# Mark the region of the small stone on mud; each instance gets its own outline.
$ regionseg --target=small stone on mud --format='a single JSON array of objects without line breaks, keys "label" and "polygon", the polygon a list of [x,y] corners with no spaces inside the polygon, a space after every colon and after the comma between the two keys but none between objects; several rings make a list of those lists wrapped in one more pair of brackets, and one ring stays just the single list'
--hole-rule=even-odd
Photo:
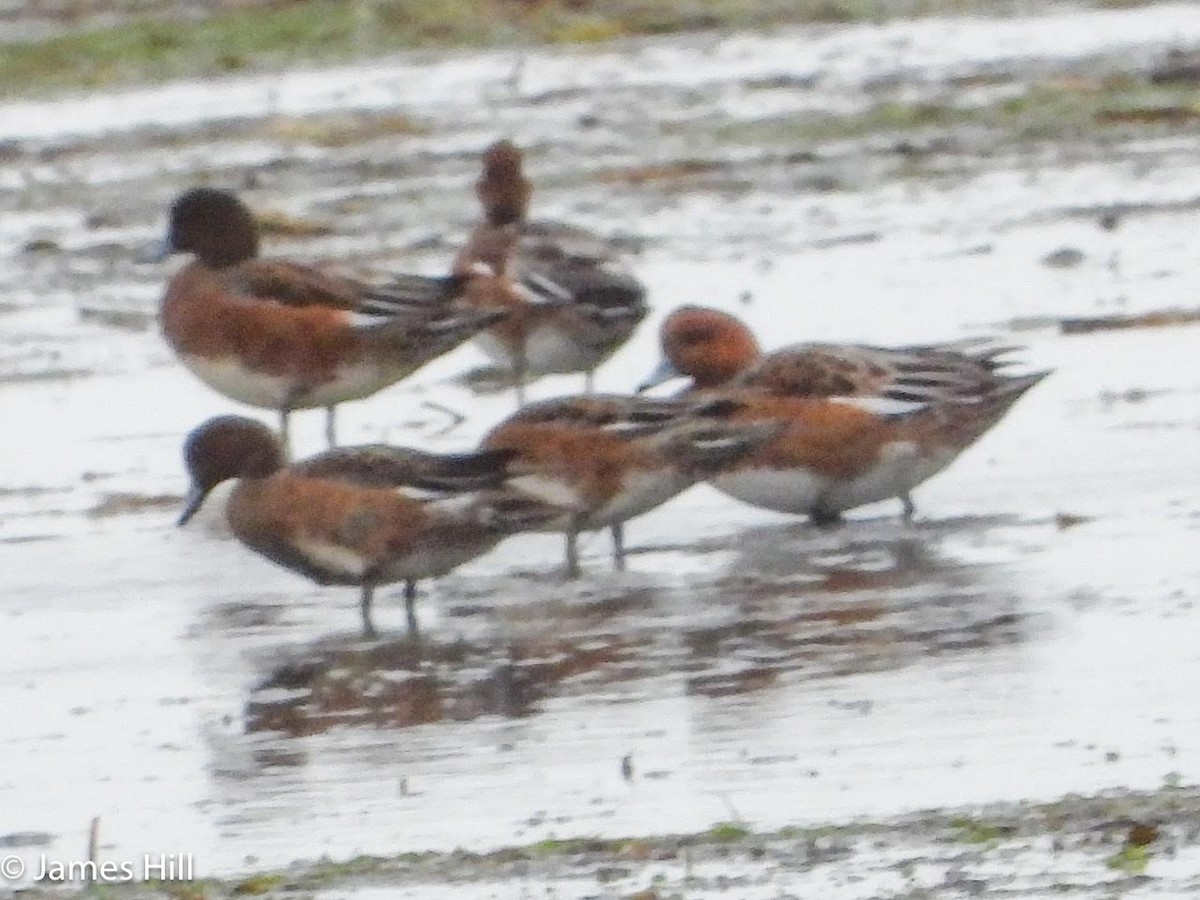
[{"label": "small stone on mud", "polygon": [[1042,257],[1041,262],[1045,266],[1053,268],[1072,268],[1081,264],[1087,256],[1082,251],[1073,247],[1063,247]]},{"label": "small stone on mud", "polygon": [[14,848],[21,847],[32,847],[47,846],[55,840],[55,835],[47,832],[23,831],[0,835],[0,847]]},{"label": "small stone on mud", "polygon": [[61,245],[57,242],[51,239],[45,238],[36,238],[25,243],[22,248],[24,253],[58,253],[62,251]]},{"label": "small stone on mud", "polygon": [[1092,517],[1058,511],[1055,515],[1055,525],[1059,531],[1064,531],[1077,525],[1083,524],[1092,521]]},{"label": "small stone on mud", "polygon": [[80,321],[93,323],[126,331],[143,332],[148,330],[157,318],[153,314],[138,310],[104,309],[89,307],[81,307],[78,312]]},{"label": "small stone on mud", "polygon": [[1160,830],[1157,825],[1150,823],[1143,823],[1139,822],[1131,825],[1126,836],[1126,846],[1145,846],[1157,840],[1160,835]]}]

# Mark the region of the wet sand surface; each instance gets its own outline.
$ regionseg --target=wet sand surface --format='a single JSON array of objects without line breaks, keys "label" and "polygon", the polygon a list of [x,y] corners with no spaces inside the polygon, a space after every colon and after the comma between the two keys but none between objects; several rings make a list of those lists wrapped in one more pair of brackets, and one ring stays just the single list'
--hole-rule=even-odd
[{"label": "wet sand surface", "polygon": [[[815,140],[802,126],[815,111],[851,115],[891,98],[969,105],[1052,81],[1133,74],[1200,38],[1194,7],[1170,5],[1029,19],[785,30],[768,37],[697,37],[630,44],[616,51],[410,57],[364,66],[0,106],[6,141],[0,161],[0,410],[7,425],[0,476],[0,759],[0,842],[24,859],[80,857],[97,816],[103,858],[191,852],[203,877],[283,869],[297,861],[540,844],[549,852],[376,865],[299,883],[319,896],[521,896],[925,896],[1189,896],[1196,886],[1197,782],[1200,482],[1196,304],[1200,137],[1170,123],[1099,129],[1070,140],[997,138],[968,123]],[[598,376],[601,389],[629,391],[654,364],[660,315],[685,301],[717,305],[745,317],[769,347],[807,338],[889,343],[991,336],[1020,345],[1029,367],[1055,369],[997,428],[916,494],[918,521],[903,525],[896,504],[861,509],[832,531],[749,508],[701,486],[630,525],[631,571],[611,573],[603,534],[586,542],[584,580],[563,583],[559,539],[522,535],[421,593],[422,644],[407,641],[398,590],[376,601],[383,641],[361,642],[354,590],[316,587],[245,552],[224,533],[215,504],[185,530],[172,527],[183,495],[180,438],[203,418],[236,408],[183,372],[157,334],[153,315],[169,265],[138,265],[137,252],[160,233],[170,197],[198,181],[231,187],[309,233],[274,236],[268,248],[370,274],[443,267],[472,220],[478,150],[502,134],[528,147],[537,213],[622,236],[651,292],[656,314]],[[339,416],[343,443],[385,440],[442,450],[467,448],[512,407],[508,393],[476,394],[460,378],[484,359],[468,346]],[[1139,822],[1157,827],[1146,878],[1106,864]],[[706,833],[707,838],[574,848],[564,857],[550,840]],[[1063,327],[1064,320],[1148,316],[1169,310],[1163,327]],[[320,450],[321,413],[296,416],[299,452]],[[538,382],[536,397],[578,390],[579,378]],[[1107,790],[1119,799],[1033,807]]]}]

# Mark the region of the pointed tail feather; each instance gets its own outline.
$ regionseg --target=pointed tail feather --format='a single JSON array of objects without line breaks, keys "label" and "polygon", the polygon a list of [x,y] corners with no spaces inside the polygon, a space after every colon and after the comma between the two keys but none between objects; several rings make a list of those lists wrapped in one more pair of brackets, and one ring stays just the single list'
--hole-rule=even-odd
[{"label": "pointed tail feather", "polygon": [[1010,405],[1047,377],[1052,374],[1054,370],[1046,369],[1018,376],[1006,376],[998,386],[995,392],[995,396],[1005,399],[1008,405]]}]

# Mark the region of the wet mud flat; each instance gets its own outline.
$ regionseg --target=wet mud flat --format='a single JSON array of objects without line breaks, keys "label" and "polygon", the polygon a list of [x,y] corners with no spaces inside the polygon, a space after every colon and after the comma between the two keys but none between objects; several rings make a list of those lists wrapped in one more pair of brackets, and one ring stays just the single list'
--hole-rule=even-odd
[{"label": "wet mud flat", "polygon": [[[1200,524],[1195,295],[1200,269],[1192,238],[1200,197],[1192,87],[1162,74],[1200,43],[1194,7],[1171,4],[1010,20],[943,20],[645,41],[606,50],[404,56],[369,64],[0,106],[0,410],[9,424],[0,479],[0,703],[0,851],[76,859],[97,816],[101,859],[191,852],[203,883],[137,889],[179,895],[462,896],[1187,896],[1195,890],[1200,711],[1195,672]],[[650,290],[656,314],[598,377],[602,390],[628,391],[654,364],[659,316],[685,301],[712,304],[744,316],[769,346],[806,338],[892,343],[985,336],[1020,345],[1029,367],[1056,370],[979,444],[917,493],[918,522],[906,527],[888,504],[862,510],[833,531],[749,509],[700,486],[630,526],[630,572],[611,573],[602,534],[585,544],[585,579],[564,584],[557,538],[521,535],[421,594],[422,643],[404,638],[402,604],[380,596],[381,642],[359,640],[353,591],[316,588],[233,545],[214,514],[178,531],[181,436],[206,416],[237,410],[183,373],[154,330],[157,299],[172,267],[137,264],[174,194],[197,181],[234,187],[269,218],[269,249],[371,274],[442,267],[471,222],[478,150],[502,133],[528,146],[538,214],[590,225],[624,240]],[[340,411],[343,441],[387,440],[448,451],[471,445],[511,404],[465,377],[483,358],[468,346],[393,389]],[[319,449],[320,414],[295,417],[300,452]],[[577,378],[539,382],[535,397],[579,389]]]},{"label": "wet mud flat", "polygon": [[[227,880],[105,885],[101,890],[113,897],[247,896],[378,897],[512,897],[631,898],[653,900],[681,897],[726,897],[767,898],[817,896],[866,898],[985,897],[1187,897],[1200,888],[1200,797],[1194,788],[1166,785],[1153,792],[1112,791],[1093,797],[1068,796],[1047,804],[1003,804],[911,814],[882,823],[862,821],[757,833],[740,822],[721,822],[701,833],[623,838],[548,839],[531,845],[503,847],[489,852],[410,853],[293,865],[285,870]],[[23,893],[31,898],[65,896],[63,891],[38,886]]]}]

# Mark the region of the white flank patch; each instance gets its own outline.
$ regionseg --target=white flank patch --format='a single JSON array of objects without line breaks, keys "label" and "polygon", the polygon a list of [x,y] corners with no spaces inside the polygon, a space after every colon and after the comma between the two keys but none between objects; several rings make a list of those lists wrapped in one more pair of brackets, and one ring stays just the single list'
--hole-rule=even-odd
[{"label": "white flank patch", "polygon": [[368,568],[367,562],[361,555],[346,547],[312,538],[298,538],[295,542],[296,550],[313,563],[313,565],[332,573],[338,573],[348,578],[361,579]]},{"label": "white flank patch", "polygon": [[[447,517],[461,519],[476,501],[476,494],[471,492],[447,496],[441,496],[426,503],[427,508]],[[414,496],[408,488],[396,491],[406,496]]]},{"label": "white flank patch", "polygon": [[877,415],[901,415],[914,412],[930,405],[924,402],[908,401],[876,396],[862,396],[860,397],[835,397],[830,399],[835,402],[858,408]]},{"label": "white flank patch", "polygon": [[745,443],[745,439],[739,436],[731,436],[708,438],[710,439],[694,439],[692,442],[694,447],[701,450],[707,450],[712,451],[741,446]]},{"label": "white flank patch", "polygon": [[577,509],[582,507],[582,499],[576,490],[562,480],[538,474],[529,474],[510,479],[507,484],[529,495],[553,505]]}]

